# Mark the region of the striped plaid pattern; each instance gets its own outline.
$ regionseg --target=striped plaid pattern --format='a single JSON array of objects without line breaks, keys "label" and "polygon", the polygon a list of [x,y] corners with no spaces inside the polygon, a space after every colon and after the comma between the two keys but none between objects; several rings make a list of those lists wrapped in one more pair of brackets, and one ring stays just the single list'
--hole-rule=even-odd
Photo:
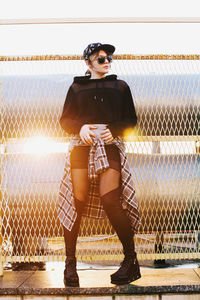
[{"label": "striped plaid pattern", "polygon": [[[84,216],[98,218],[102,218],[106,216],[101,203],[99,192],[99,174],[105,171],[109,166],[104,145],[101,139],[97,139],[91,147],[89,155],[88,168],[88,176],[90,181],[88,195],[88,200],[83,213]],[[73,136],[70,141],[69,150],[66,159],[64,170],[64,175],[61,181],[59,193],[58,206],[58,216],[62,224],[69,230],[71,230],[76,219],[77,215],[74,203],[73,187],[72,184],[71,173],[70,156],[73,149],[76,146],[84,145],[79,136]],[[117,137],[112,141],[119,149],[121,162],[121,196],[122,206],[126,211],[131,223],[132,230],[136,231],[139,225],[139,215],[138,204],[135,191],[129,166],[125,151],[125,146],[122,138]]]}]

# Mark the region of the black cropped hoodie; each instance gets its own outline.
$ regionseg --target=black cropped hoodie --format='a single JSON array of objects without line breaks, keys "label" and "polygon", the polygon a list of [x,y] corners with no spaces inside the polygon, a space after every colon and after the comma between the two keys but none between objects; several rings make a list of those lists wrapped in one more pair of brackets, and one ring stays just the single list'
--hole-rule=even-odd
[{"label": "black cropped hoodie", "polygon": [[117,79],[117,75],[109,75],[100,79],[91,79],[87,76],[75,77],[73,82],[68,91],[60,120],[61,127],[69,134],[79,134],[81,127],[85,124],[107,124],[114,138],[115,136],[124,136],[124,130],[135,126],[137,122],[137,118],[131,92],[129,87],[125,81]]}]

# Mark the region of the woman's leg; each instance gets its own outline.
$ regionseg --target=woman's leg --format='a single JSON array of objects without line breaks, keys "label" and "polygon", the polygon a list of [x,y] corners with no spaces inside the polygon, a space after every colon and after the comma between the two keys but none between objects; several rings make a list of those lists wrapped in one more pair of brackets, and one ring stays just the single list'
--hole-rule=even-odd
[{"label": "woman's leg", "polygon": [[111,282],[115,284],[124,284],[132,282],[140,277],[139,265],[136,256],[134,245],[133,234],[130,223],[129,219],[126,213],[123,209],[120,200],[120,175],[119,168],[114,169],[110,168],[108,170],[100,175],[100,194],[102,203],[105,211],[120,240],[122,244],[125,258],[119,270],[111,275]]},{"label": "woman's leg", "polygon": [[87,198],[88,188],[88,163],[89,147],[78,146],[73,149],[71,155],[70,159],[71,163],[71,174],[75,204],[76,209],[77,213],[77,217],[71,231],[64,228],[64,236],[66,252],[66,263],[64,273],[64,280],[65,286],[79,286],[79,280],[78,275],[76,269],[76,246],[82,214]]},{"label": "woman's leg", "polygon": [[76,268],[76,246],[80,225],[81,220],[82,212],[84,208],[87,197],[88,187],[88,169],[72,169],[72,177],[73,189],[77,214],[77,218],[76,219],[73,227],[71,231],[64,228],[64,235],[66,254],[66,260],[64,274],[64,282],[65,286],[79,286],[79,280]]}]

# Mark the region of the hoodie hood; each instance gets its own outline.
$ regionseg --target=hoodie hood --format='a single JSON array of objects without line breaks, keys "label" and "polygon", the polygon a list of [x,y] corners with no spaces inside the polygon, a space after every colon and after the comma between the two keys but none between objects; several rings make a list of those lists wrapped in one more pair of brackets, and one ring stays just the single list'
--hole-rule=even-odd
[{"label": "hoodie hood", "polygon": [[99,82],[97,81],[110,81],[117,80],[117,75],[111,74],[113,75],[109,75],[99,79],[90,79],[90,76],[78,76],[74,77],[74,83],[78,83],[83,84],[93,81],[95,82],[95,81]]}]

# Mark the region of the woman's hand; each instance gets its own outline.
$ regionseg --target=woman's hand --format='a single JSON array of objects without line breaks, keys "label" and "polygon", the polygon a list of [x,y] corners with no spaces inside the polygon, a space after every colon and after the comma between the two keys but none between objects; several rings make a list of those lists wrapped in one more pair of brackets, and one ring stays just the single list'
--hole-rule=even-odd
[{"label": "woman's hand", "polygon": [[96,136],[96,134],[91,130],[98,128],[95,126],[90,124],[86,124],[82,126],[80,131],[79,134],[81,138],[81,139],[84,143],[88,145],[92,145],[93,143],[93,138],[97,137]]},{"label": "woman's hand", "polygon": [[114,139],[111,132],[107,127],[101,134],[101,138],[102,138],[104,142],[108,143],[112,141]]}]

